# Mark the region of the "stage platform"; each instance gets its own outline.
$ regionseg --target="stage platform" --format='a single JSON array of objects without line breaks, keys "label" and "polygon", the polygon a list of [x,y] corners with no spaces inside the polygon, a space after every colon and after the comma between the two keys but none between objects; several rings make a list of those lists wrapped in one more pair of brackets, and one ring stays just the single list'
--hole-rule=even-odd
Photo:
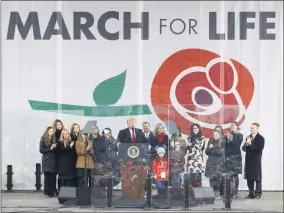
[{"label": "stage platform", "polygon": [[[145,212],[145,210],[139,209],[125,209],[117,208],[113,209],[101,208],[85,208],[75,207],[71,208],[60,205],[57,198],[46,198],[42,192],[3,192],[1,198],[2,196],[2,212],[67,212],[132,212],[138,213],[139,212]],[[283,212],[283,192],[264,192],[262,198],[259,200],[245,200],[244,198],[247,194],[247,192],[243,191],[239,193],[239,198],[233,200],[231,212]],[[224,206],[223,202],[220,200],[216,200],[214,205],[204,205],[192,208],[190,209],[194,212],[204,212],[213,211],[220,212]],[[173,212],[182,211],[182,208],[171,208],[173,209],[163,210],[165,209],[146,211],[147,212]]]}]

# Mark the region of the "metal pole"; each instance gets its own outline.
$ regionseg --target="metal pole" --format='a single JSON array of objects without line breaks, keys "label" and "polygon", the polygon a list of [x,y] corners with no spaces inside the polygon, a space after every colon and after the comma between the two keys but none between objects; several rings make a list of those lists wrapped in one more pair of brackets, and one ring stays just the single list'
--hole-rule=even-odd
[{"label": "metal pole", "polygon": [[41,165],[42,164],[38,163],[36,165],[36,171],[35,173],[36,177],[36,181],[35,188],[36,186],[36,191],[40,191],[42,186],[41,181],[41,173],[42,175],[41,169]]},{"label": "metal pole", "polygon": [[12,191],[13,185],[12,178],[13,172],[12,165],[7,165],[7,173],[6,171],[7,179],[7,185],[6,183],[7,190],[8,192]]}]

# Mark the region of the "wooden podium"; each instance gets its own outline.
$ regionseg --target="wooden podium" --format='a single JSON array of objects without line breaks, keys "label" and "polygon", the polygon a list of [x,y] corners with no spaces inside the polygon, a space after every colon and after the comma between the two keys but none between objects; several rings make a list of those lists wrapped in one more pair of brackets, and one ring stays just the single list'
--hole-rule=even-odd
[{"label": "wooden podium", "polygon": [[122,196],[125,198],[144,198],[145,192],[145,188],[147,173],[147,167],[144,165],[128,165],[126,164],[125,166],[121,166],[120,168],[122,184]]}]

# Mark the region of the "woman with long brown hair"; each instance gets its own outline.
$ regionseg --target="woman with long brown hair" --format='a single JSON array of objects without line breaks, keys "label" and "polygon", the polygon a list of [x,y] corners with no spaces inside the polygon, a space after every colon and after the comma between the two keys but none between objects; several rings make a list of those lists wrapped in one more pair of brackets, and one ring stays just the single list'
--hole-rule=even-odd
[{"label": "woman with long brown hair", "polygon": [[61,133],[64,128],[63,122],[59,119],[57,119],[53,122],[53,126],[52,124],[54,131],[55,129],[54,136],[56,143],[60,140],[61,134]]},{"label": "woman with long brown hair", "polygon": [[96,153],[98,150],[96,146],[98,142],[98,141],[101,136],[99,132],[99,129],[97,125],[93,125],[95,126],[92,126],[92,133],[89,134],[88,139],[92,142],[93,148],[94,153]]},{"label": "woman with long brown hair", "polygon": [[71,127],[70,134],[71,139],[72,143],[74,140],[75,145],[78,138],[80,131],[81,131],[80,126],[79,124],[75,123],[73,123]]},{"label": "woman with long brown hair", "polygon": [[57,145],[56,152],[58,157],[57,158],[57,164],[58,182],[60,182],[60,184],[58,189],[59,191],[61,186],[72,186],[72,180],[74,179],[75,175],[75,170],[76,166],[74,158],[75,148],[74,142],[75,141],[71,142],[71,138],[69,133],[67,129],[63,129],[61,132],[61,136]]},{"label": "woman with long brown hair", "polygon": [[54,136],[54,131],[53,127],[49,126],[50,127],[47,127],[40,141],[39,150],[42,155],[42,171],[44,174],[44,194],[48,196],[49,197],[56,195],[56,156],[55,151],[57,144],[55,143]]},{"label": "woman with long brown hair", "polygon": [[190,172],[193,187],[202,187],[202,177],[201,173],[205,172],[204,171],[203,164],[203,153],[205,142],[205,138],[202,134],[202,129],[200,125],[198,124],[193,124],[190,128],[191,132],[187,139],[187,148],[188,152],[187,159],[187,163],[186,168],[187,166],[187,171]]},{"label": "woman with long brown hair", "polygon": [[213,137],[209,140],[207,147],[205,151],[205,154],[209,156],[208,157],[206,164],[205,173],[205,175],[208,179],[209,177],[210,185],[213,189],[217,198],[217,194],[218,190],[220,193],[220,167],[223,165],[224,161],[224,157],[223,142],[222,133],[219,131],[215,130],[213,133]]},{"label": "woman with long brown hair", "polygon": [[[78,140],[80,132],[80,125],[76,123],[73,123],[71,127],[70,134],[71,142],[74,142],[75,148],[76,146],[76,141]],[[76,187],[78,186],[78,182],[76,178],[73,179],[73,183],[72,185]],[[77,154],[75,151],[74,156],[74,158],[71,158],[75,161],[72,163],[76,164],[77,160]]]},{"label": "woman with long brown hair", "polygon": [[[80,187],[84,186],[85,178],[85,166],[86,166],[87,174],[87,179],[86,181],[90,188],[91,186],[91,169],[94,168],[93,160],[92,155],[93,155],[93,151],[92,142],[88,140],[87,135],[82,131],[81,131],[76,142],[75,146],[77,155],[78,155],[77,159],[76,168],[76,175],[78,183],[79,188]],[[86,158],[86,164],[85,163],[85,156]]]},{"label": "woman with long brown hair", "polygon": [[[54,133],[54,137],[55,143],[57,143],[58,145],[61,135],[61,133],[64,128],[63,122],[59,119],[56,119],[53,123],[53,125],[52,125],[55,132]],[[59,179],[58,177],[57,182],[58,190],[55,191],[57,191],[57,195],[58,194],[60,186],[61,181],[60,183]],[[58,157],[56,152],[56,158],[57,158],[56,162],[58,162]]]}]

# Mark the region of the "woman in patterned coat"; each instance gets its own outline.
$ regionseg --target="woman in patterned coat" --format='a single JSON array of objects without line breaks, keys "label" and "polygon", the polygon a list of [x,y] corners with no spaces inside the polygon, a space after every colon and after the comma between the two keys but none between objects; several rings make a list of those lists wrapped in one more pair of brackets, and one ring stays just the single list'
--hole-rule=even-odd
[{"label": "woman in patterned coat", "polygon": [[187,148],[188,152],[187,171],[191,173],[192,182],[192,186],[198,187],[202,187],[201,180],[201,173],[205,172],[203,166],[202,168],[203,158],[203,153],[205,142],[205,138],[202,134],[201,127],[197,124],[193,124],[191,127],[191,133],[189,137],[188,136],[188,141]]}]

